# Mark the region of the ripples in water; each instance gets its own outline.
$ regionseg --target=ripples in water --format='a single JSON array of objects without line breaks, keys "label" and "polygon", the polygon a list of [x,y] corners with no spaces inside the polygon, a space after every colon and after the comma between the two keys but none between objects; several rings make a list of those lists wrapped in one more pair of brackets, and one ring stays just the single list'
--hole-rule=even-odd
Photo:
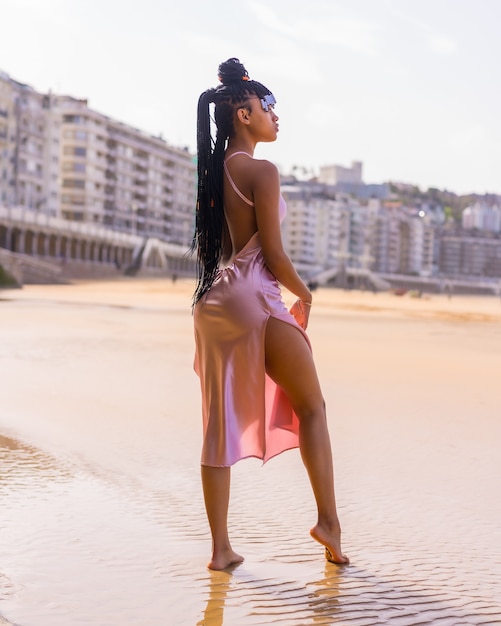
[{"label": "ripples in water", "polygon": [[[501,624],[499,560],[494,554],[474,570],[475,585],[471,582],[472,564],[461,548],[438,555],[438,546],[430,544],[415,552],[407,541],[406,529],[401,533],[395,524],[383,547],[379,545],[380,526],[367,518],[358,522],[348,509],[352,537],[356,535],[357,547],[349,550],[353,565],[341,568],[323,561],[321,548],[306,538],[311,513],[309,488],[294,457],[280,459],[272,469],[236,470],[238,485],[234,495],[231,523],[235,544],[246,556],[246,561],[231,572],[208,572],[205,567],[209,543],[197,469],[144,462],[145,472],[115,472],[77,458],[53,456],[9,436],[0,436],[0,501],[2,525],[0,536],[0,614],[18,626],[156,626],[163,625],[246,626],[276,623],[284,626],[331,625],[367,626],[387,623],[395,626],[485,624]],[[270,481],[270,472],[279,474],[291,480]]]}]

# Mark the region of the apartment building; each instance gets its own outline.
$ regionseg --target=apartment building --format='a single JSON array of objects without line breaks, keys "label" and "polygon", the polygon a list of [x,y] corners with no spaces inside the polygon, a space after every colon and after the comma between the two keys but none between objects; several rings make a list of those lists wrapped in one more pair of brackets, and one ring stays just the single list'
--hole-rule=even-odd
[{"label": "apartment building", "polygon": [[14,86],[6,73],[0,72],[0,203],[5,204],[13,201],[14,192],[13,194],[12,184],[14,180],[14,168],[15,136],[16,130],[14,108],[15,99],[14,92]]},{"label": "apartment building", "polygon": [[342,272],[348,270],[360,274],[370,272],[429,276],[433,273],[435,244],[432,217],[421,211],[404,207],[399,203],[383,202],[374,198],[364,203],[348,194],[334,193],[332,186],[310,181],[289,181],[282,186],[282,193],[287,202],[288,214],[282,226],[284,244],[293,261],[304,274],[309,275],[331,269]]},{"label": "apartment building", "polygon": [[369,230],[370,253],[372,260],[371,270],[384,274],[401,274],[410,275],[429,276],[433,273],[434,251],[434,228],[429,216],[419,211],[398,205],[385,204],[372,209]]},{"label": "apartment building", "polygon": [[477,230],[497,233],[501,232],[501,209],[498,205],[490,206],[483,202],[479,201],[464,209],[462,213],[462,225],[463,229],[468,230],[476,229]]},{"label": "apartment building", "polygon": [[347,167],[339,165],[328,165],[320,167],[319,176],[318,181],[330,185],[335,185],[347,183],[354,185],[363,185],[362,176],[363,166],[362,162],[356,161],[352,163],[351,167]]},{"label": "apartment building", "polygon": [[287,203],[287,217],[282,224],[282,234],[284,245],[293,261],[299,269],[313,268],[321,263],[322,254],[318,254],[317,236],[318,230],[318,223],[322,218],[319,212],[320,207],[316,198],[310,193],[300,186],[282,186],[282,194]]},{"label": "apartment building", "polygon": [[186,246],[190,243],[194,226],[194,208],[196,200],[196,166],[189,150],[171,146],[164,140],[127,125],[90,108],[87,100],[53,94],[42,94],[4,74],[0,76],[0,204],[18,206],[75,221],[101,224],[109,228]]},{"label": "apartment building", "polygon": [[460,276],[472,278],[476,277],[495,278],[501,278],[501,237],[497,235],[483,236],[479,235],[473,236],[460,231],[450,232],[444,230],[439,234],[440,242],[439,271],[443,276],[456,277]]},{"label": "apartment building", "polygon": [[97,222],[115,229],[184,245],[189,244],[193,229],[196,167],[192,156],[187,150],[171,147],[162,139],[148,135],[89,108],[86,101],[60,95],[54,99],[53,105],[61,121],[60,161],[61,165],[61,196],[60,209],[62,217],[75,220]]},{"label": "apartment building", "polygon": [[346,205],[331,198],[323,193],[323,186],[306,182],[295,184],[283,185],[281,191],[287,203],[287,216],[282,225],[282,234],[285,248],[298,269],[306,274],[313,274],[329,267],[336,267],[350,255],[347,249],[349,238],[350,216]]},{"label": "apartment building", "polygon": [[[282,186],[282,193],[287,202],[288,214],[282,225],[284,245],[294,263],[306,277],[334,270],[341,274],[346,271],[356,275],[371,272],[386,276],[413,276],[424,278],[439,276],[474,278],[501,278],[501,234],[492,232],[472,234],[465,230],[443,227],[443,213],[422,206],[418,208],[404,206],[401,202],[384,201],[374,198],[364,202],[345,194],[335,192],[332,186],[310,181],[287,180]],[[492,226],[496,224],[495,212],[489,212]]]},{"label": "apartment building", "polygon": [[360,200],[368,201],[373,198],[384,199],[389,198],[391,194],[390,183],[374,183],[368,184],[364,183],[362,178],[363,166],[363,162],[353,162],[351,167],[347,167],[339,165],[328,165],[320,167],[318,179],[318,182],[330,188],[337,193],[348,194]]},{"label": "apartment building", "polygon": [[31,87],[10,78],[7,74],[0,72],[0,202],[4,205],[15,205],[56,215],[58,203],[58,159],[59,147],[58,126],[49,109],[47,96],[36,91]]}]

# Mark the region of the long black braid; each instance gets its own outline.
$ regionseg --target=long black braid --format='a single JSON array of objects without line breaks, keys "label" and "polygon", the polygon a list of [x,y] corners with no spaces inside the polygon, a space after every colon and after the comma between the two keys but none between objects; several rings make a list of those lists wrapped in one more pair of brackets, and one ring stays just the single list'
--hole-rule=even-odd
[{"label": "long black braid", "polygon": [[[262,99],[271,93],[263,84],[249,79],[247,71],[237,58],[231,58],[220,64],[218,70],[218,77],[222,84],[214,89],[210,89],[201,94],[198,103],[197,126],[198,191],[197,198],[195,230],[191,250],[197,253],[197,283],[193,298],[194,305],[209,290],[216,278],[223,251],[223,235],[225,221],[223,195],[223,162],[228,139],[234,134],[233,120],[236,107],[244,105],[250,96],[255,95]],[[210,104],[214,104],[214,121],[216,128],[216,140],[212,138],[210,110]]]}]

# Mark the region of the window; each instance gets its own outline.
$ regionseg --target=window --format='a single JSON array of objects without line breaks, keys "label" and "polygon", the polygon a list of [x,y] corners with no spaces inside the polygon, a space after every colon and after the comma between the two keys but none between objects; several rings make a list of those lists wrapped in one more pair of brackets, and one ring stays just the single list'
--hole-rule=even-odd
[{"label": "window", "polygon": [[63,134],[64,138],[70,139],[85,140],[87,139],[87,133],[84,131],[79,131],[66,130]]},{"label": "window", "polygon": [[64,115],[63,120],[64,123],[79,124],[85,124],[86,122],[86,118],[78,115]]},{"label": "window", "polygon": [[67,155],[82,156],[86,156],[88,150],[84,147],[80,147],[66,146],[64,148],[64,154]]},{"label": "window", "polygon": [[62,186],[66,188],[78,188],[82,189],[85,188],[85,181],[83,180],[71,179],[63,179],[63,184]]},{"label": "window", "polygon": [[69,171],[81,173],[85,173],[86,169],[86,167],[84,163],[63,162],[63,170],[65,171]]}]

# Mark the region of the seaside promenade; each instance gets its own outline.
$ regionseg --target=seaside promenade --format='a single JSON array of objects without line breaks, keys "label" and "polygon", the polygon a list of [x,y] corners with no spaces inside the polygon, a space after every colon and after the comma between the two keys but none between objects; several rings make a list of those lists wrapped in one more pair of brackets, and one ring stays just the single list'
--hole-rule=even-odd
[{"label": "seaside promenade", "polygon": [[193,337],[190,304],[191,281],[123,279],[0,291],[0,623],[21,626],[255,626],[274,623],[284,626],[334,625],[339,626],[467,626],[501,625],[501,481],[500,442],[501,302],[495,297],[402,296],[320,289],[315,294],[309,332],[326,401],[335,461],[337,492],[345,549],[352,562],[347,568],[329,564],[307,531],[315,522],[315,507],[298,450],[287,452],[263,466],[255,459],[234,466],[230,522],[234,546],[247,560],[231,572],[210,572],[205,568],[211,548],[199,478],[201,423],[198,381],[192,369]]},{"label": "seaside promenade", "polygon": [[123,232],[98,224],[61,219],[21,207],[5,207],[0,205],[0,265],[19,286],[25,283],[58,284],[77,278],[113,279],[124,273],[136,274],[139,270],[152,274],[194,274],[194,261],[186,256],[187,246],[165,242],[153,237],[147,237]]}]

